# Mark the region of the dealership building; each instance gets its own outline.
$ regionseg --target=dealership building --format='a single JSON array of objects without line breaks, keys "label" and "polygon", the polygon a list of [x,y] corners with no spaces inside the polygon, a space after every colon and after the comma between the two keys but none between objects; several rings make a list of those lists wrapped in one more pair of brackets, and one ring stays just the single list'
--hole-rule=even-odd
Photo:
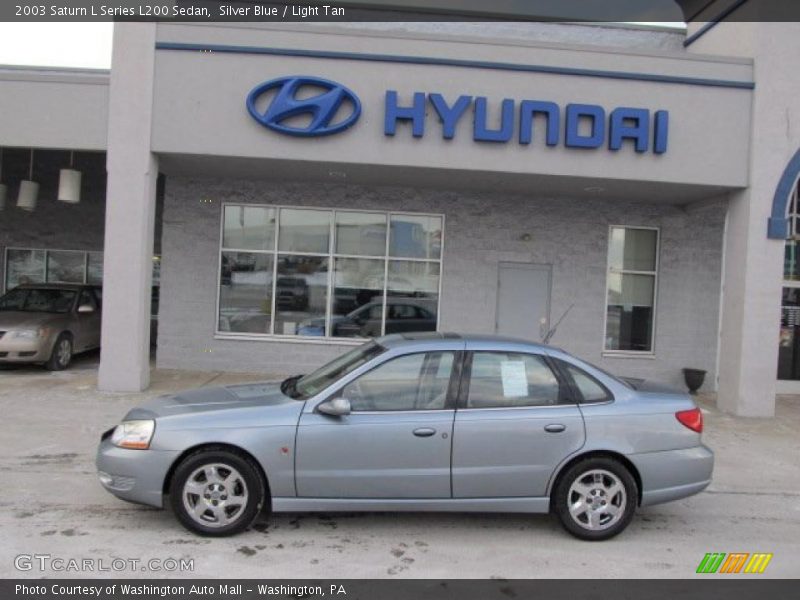
[{"label": "dealership building", "polygon": [[789,57],[800,57],[800,23],[716,22],[701,14],[684,31],[632,25],[535,23],[117,23],[111,71],[0,67],[0,284],[5,291],[24,281],[85,281],[103,284],[103,329],[98,384],[103,391],[136,391],[148,387],[152,353],[158,368],[302,373],[374,335],[410,331],[496,332],[539,341],[559,322],[551,343],[618,374],[683,384],[684,367],[707,371],[702,390],[717,391],[720,409],[746,416],[773,416],[776,393],[800,393],[800,268],[797,185],[800,168],[800,80]]}]

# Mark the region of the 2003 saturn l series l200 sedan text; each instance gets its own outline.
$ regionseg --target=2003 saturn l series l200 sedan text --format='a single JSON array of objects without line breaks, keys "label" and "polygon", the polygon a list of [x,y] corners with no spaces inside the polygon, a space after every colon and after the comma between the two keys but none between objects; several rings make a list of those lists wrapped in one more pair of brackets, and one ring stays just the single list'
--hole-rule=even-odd
[{"label": "2003 saturn l series l200 sedan text", "polygon": [[690,396],[663,386],[619,379],[556,348],[511,339],[433,333],[385,336],[363,344],[308,375],[291,377],[282,382],[201,389],[158,398],[128,412],[121,424],[103,435],[96,460],[103,487],[122,499],[160,507],[168,503],[186,528],[204,535],[229,535],[246,529],[263,509],[282,512],[323,511],[450,511],[555,513],[568,531],[581,539],[598,540],[614,537],[630,523],[636,507],[674,500],[698,493],[710,483],[714,454],[701,443],[702,415]]}]

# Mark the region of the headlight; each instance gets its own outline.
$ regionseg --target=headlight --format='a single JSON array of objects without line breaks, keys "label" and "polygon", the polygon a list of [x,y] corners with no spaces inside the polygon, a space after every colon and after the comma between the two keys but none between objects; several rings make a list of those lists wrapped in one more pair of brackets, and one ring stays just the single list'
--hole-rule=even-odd
[{"label": "headlight", "polygon": [[111,437],[111,443],[121,448],[136,449],[148,449],[155,429],[155,421],[151,420],[133,420],[121,422],[115,429]]},{"label": "headlight", "polygon": [[18,330],[13,333],[13,338],[24,339],[37,339],[41,337],[45,337],[48,331],[47,328],[38,328],[40,329]]}]

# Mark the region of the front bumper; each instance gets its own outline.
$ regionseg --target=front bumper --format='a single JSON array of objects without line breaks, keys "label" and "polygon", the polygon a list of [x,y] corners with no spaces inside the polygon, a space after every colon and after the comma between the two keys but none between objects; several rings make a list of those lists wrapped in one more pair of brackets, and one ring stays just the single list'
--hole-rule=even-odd
[{"label": "front bumper", "polygon": [[96,464],[101,485],[109,492],[121,499],[131,502],[163,508],[163,486],[169,469],[179,455],[178,451],[149,450],[137,450],[120,448],[110,443],[110,436],[104,436],[97,450]]},{"label": "front bumper", "polygon": [[714,463],[714,452],[703,444],[692,448],[628,455],[642,478],[642,506],[654,505],[687,497],[699,493],[707,487],[711,481]]},{"label": "front bumper", "polygon": [[13,332],[7,332],[0,339],[0,363],[14,363],[43,362],[49,359],[52,344],[49,337],[45,338],[30,339],[24,338],[12,338]]}]

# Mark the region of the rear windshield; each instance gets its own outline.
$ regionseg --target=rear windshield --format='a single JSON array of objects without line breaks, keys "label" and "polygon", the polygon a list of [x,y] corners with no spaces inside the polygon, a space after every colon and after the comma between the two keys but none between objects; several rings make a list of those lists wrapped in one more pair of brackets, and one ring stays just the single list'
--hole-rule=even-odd
[{"label": "rear windshield", "polygon": [[628,381],[624,378],[619,377],[596,365],[585,360],[576,357],[562,350],[561,351],[574,358],[578,361],[602,373],[609,378],[618,383],[630,389],[635,389],[633,385]]},{"label": "rear windshield", "polygon": [[71,309],[77,293],[75,290],[59,289],[33,289],[17,288],[0,297],[0,311],[13,311],[47,313],[68,313]]}]

